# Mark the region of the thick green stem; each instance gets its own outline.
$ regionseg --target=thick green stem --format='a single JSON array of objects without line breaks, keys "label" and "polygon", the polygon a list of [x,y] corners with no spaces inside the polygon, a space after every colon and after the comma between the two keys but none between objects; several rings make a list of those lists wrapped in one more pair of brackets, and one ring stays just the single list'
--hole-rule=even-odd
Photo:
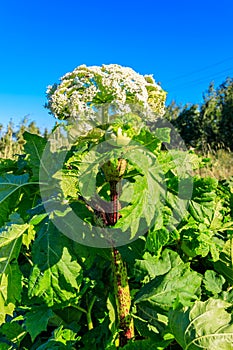
[{"label": "thick green stem", "polygon": [[87,324],[88,330],[92,330],[94,328],[93,325],[91,314],[92,309],[94,304],[96,300],[96,296],[94,296],[91,300],[91,301],[88,305],[88,301],[87,299],[88,308],[87,310],[77,305],[73,305],[71,306],[82,312],[86,314]]},{"label": "thick green stem", "polygon": [[90,304],[89,302],[87,313],[86,312],[87,322],[88,330],[92,330],[94,328],[93,325],[91,314],[92,309],[94,304],[96,300],[96,296],[94,296],[91,300]]},{"label": "thick green stem", "polygon": [[128,280],[127,270],[126,265],[123,261],[120,252],[115,248],[113,248],[112,251],[113,264],[112,265],[114,284],[114,289],[116,300],[118,315],[119,326],[120,330],[119,339],[120,346],[124,346],[128,341],[134,337],[134,325],[132,316],[130,315],[131,301],[130,290]]},{"label": "thick green stem", "polygon": [[[120,329],[118,342],[120,346],[124,346],[128,341],[134,337],[134,326],[133,319],[130,313],[131,303],[130,289],[129,287],[127,270],[126,265],[123,261],[120,253],[118,249],[114,246],[114,242],[112,242],[112,268],[113,276],[114,292],[116,299],[118,317],[119,329]],[[113,162],[109,161],[102,165],[102,169],[105,175],[106,180],[109,182],[110,188],[110,193],[112,205],[112,210],[107,216],[107,220],[105,220],[107,226],[114,226],[120,218],[120,214],[119,212],[120,208],[119,197],[119,182],[123,176],[126,170],[127,165],[127,161],[122,158],[118,158],[117,164]]]},{"label": "thick green stem", "polygon": [[[125,263],[123,261],[120,252],[114,247],[112,250],[112,265],[114,288],[114,293],[116,297],[116,301],[118,314],[118,318],[120,331],[119,338],[119,345],[124,346],[128,341],[134,337],[134,326],[133,319],[130,314],[131,302],[130,290],[128,280],[127,268]],[[117,189],[117,181],[111,181],[110,183],[111,199],[113,204],[113,208],[111,216],[111,220],[110,224],[113,225],[118,221],[119,215],[118,211],[119,209],[119,203],[118,199],[119,195]]]},{"label": "thick green stem", "polygon": [[76,309],[86,314],[87,314],[87,311],[83,308],[77,305],[73,304],[71,305],[69,305]]}]

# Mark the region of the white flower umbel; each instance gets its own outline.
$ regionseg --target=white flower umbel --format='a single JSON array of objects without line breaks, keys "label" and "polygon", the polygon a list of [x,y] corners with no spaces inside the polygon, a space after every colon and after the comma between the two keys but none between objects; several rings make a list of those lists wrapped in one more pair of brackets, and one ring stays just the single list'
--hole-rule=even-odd
[{"label": "white flower umbel", "polygon": [[46,106],[56,118],[61,119],[75,118],[79,120],[81,114],[85,113],[87,119],[93,120],[98,106],[102,105],[110,104],[116,108],[118,114],[128,112],[129,108],[128,105],[139,105],[143,109],[153,113],[146,113],[148,120],[152,120],[155,116],[162,116],[164,113],[166,93],[155,81],[152,75],[143,76],[137,73],[132,69],[115,64],[109,64],[111,65],[93,66],[89,67],[82,65],[74,69],[74,71],[66,74],[60,79],[60,84],[55,84],[47,88],[48,103]]}]

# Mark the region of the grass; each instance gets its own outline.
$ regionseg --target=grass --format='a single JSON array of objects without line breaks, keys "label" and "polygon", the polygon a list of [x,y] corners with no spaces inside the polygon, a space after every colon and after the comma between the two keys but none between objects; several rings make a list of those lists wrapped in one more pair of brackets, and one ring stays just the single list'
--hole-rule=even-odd
[{"label": "grass", "polygon": [[199,175],[203,177],[208,176],[216,178],[220,180],[228,179],[233,178],[233,152],[230,152],[232,151],[221,148],[217,150],[216,151],[209,148],[205,153],[203,158],[207,160],[204,166],[198,170]]}]

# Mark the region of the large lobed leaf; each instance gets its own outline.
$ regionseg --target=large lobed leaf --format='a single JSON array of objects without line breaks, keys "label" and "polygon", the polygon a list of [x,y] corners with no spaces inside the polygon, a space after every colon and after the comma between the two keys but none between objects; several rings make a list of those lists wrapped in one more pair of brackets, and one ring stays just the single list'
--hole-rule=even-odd
[{"label": "large lobed leaf", "polygon": [[[144,269],[149,267],[149,274],[156,275],[150,282],[145,284],[140,290],[135,299],[136,304],[144,302],[149,303],[153,309],[154,308],[158,307],[168,311],[172,307],[174,308],[181,304],[188,306],[192,304],[193,300],[197,299],[202,279],[198,273],[190,269],[189,263],[184,263],[176,252],[164,250],[162,259],[154,260],[146,257],[147,263],[139,262],[138,267]],[[167,259],[171,261],[168,263]],[[153,268],[150,266],[154,264]],[[165,253],[167,258],[165,259]]]},{"label": "large lobed leaf", "polygon": [[33,267],[29,281],[29,297],[40,296],[49,307],[57,303],[60,304],[68,304],[70,299],[76,297],[82,281],[82,272],[81,267],[77,261],[77,257],[73,254],[71,249],[72,241],[58,231],[51,221],[48,221],[42,224],[37,237],[33,245],[32,252]]},{"label": "large lobed leaf", "polygon": [[139,147],[134,147],[128,151],[125,155],[126,158],[133,159],[133,164],[142,174],[134,177],[134,182],[130,183],[130,188],[124,194],[124,188],[120,200],[130,203],[121,210],[121,217],[115,226],[121,228],[123,232],[130,230],[131,234],[133,238],[142,226],[145,233],[154,224],[155,220],[159,220],[161,215],[160,205],[161,207],[160,200],[165,197],[164,181],[159,164],[156,161],[156,157],[149,152],[144,150]]},{"label": "large lobed leaf", "polygon": [[40,166],[43,166],[43,163],[41,163],[41,158],[46,145],[47,141],[46,139],[38,135],[30,133],[26,131],[23,135],[26,142],[25,146],[24,144],[24,149],[28,156],[27,160],[28,164],[32,170],[33,174],[32,180],[37,181],[39,180],[39,176]]},{"label": "large lobed leaf", "polygon": [[25,317],[26,321],[25,323],[26,329],[29,333],[33,342],[35,340],[36,336],[40,334],[41,332],[46,330],[49,319],[49,318],[53,316],[53,313],[51,309],[44,305],[41,305],[37,307],[33,307],[31,311],[27,312]]},{"label": "large lobed leaf", "polygon": [[183,250],[188,256],[193,257],[199,255],[205,258],[209,253],[215,262],[219,260],[220,254],[224,247],[224,241],[222,237],[226,236],[228,231],[232,230],[233,223],[229,213],[228,205],[225,201],[224,196],[220,198],[217,195],[217,186],[218,184],[217,180],[208,178],[203,179],[195,178],[194,185],[194,192],[188,209],[190,215],[186,217],[180,229],[181,242],[182,242],[181,246]]},{"label": "large lobed leaf", "polygon": [[0,177],[0,225],[3,225],[7,220],[8,222],[8,217],[11,212],[14,208],[19,198],[21,189],[26,185],[29,184],[28,179],[29,179],[29,175],[28,174],[18,175],[9,174],[5,174]]},{"label": "large lobed leaf", "polygon": [[220,254],[220,257],[218,261],[214,263],[214,266],[216,270],[224,276],[231,285],[233,285],[233,239],[231,238],[226,242],[222,251]]},{"label": "large lobed leaf", "polygon": [[135,278],[139,281],[146,277],[148,279],[149,277],[149,280],[153,279],[158,276],[166,274],[173,267],[182,263],[182,261],[178,255],[174,252],[170,250],[167,249],[166,248],[159,259],[157,256],[152,256],[149,252],[145,252],[143,256],[143,259],[137,259],[134,266],[134,274]]},{"label": "large lobed leaf", "polygon": [[203,223],[207,220],[212,221],[213,214],[213,210],[216,204],[215,199],[216,201],[216,191],[218,184],[218,180],[211,178],[199,178],[195,177],[194,180],[194,184],[192,198],[190,202],[189,209],[190,213],[197,222],[201,222]]},{"label": "large lobed leaf", "polygon": [[16,302],[21,300],[21,292],[22,286],[21,279],[22,275],[18,265],[17,260],[20,250],[22,242],[22,236],[27,229],[29,225],[28,224],[16,225],[18,224],[14,224],[7,226],[1,230],[0,235],[0,324],[4,322],[7,314],[12,315],[15,308]]},{"label": "large lobed leaf", "polygon": [[231,314],[225,310],[232,305],[222,300],[216,299],[210,299],[204,302],[198,301],[197,300],[191,309],[180,311],[170,311],[169,316],[170,328],[177,341],[184,350],[196,350],[200,349],[215,350],[228,350],[233,349],[233,325],[231,321]]}]

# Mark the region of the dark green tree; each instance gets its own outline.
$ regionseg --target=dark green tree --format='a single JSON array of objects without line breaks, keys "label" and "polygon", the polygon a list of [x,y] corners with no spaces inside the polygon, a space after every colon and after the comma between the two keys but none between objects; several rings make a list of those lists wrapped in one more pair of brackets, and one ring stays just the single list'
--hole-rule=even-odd
[{"label": "dark green tree", "polygon": [[218,93],[214,86],[214,82],[211,82],[207,91],[203,96],[204,100],[200,108],[200,116],[199,120],[200,126],[200,138],[198,143],[198,147],[204,151],[210,146],[213,150],[214,149],[218,148],[221,143],[221,139],[219,133],[219,123],[222,117],[221,109],[221,105],[219,103],[219,98]]},{"label": "dark green tree", "polygon": [[201,131],[200,117],[199,106],[195,104],[193,105],[185,105],[181,111],[179,115],[172,123],[179,132],[180,135],[184,141],[187,146],[196,147],[197,147],[199,139],[200,139]]},{"label": "dark green tree", "polygon": [[171,122],[180,134],[188,147],[194,147],[204,152],[209,149],[215,150],[222,148],[233,150],[233,82],[233,78],[228,78],[216,89],[213,82],[211,82],[207,91],[203,96],[203,101],[200,105],[196,104],[179,106],[173,101],[166,109],[165,118]]},{"label": "dark green tree", "polygon": [[221,136],[221,140],[225,147],[230,149],[233,150],[233,78],[228,78],[224,83],[220,85],[218,92],[219,99],[220,101],[222,118],[220,119],[219,126],[219,135]]}]

